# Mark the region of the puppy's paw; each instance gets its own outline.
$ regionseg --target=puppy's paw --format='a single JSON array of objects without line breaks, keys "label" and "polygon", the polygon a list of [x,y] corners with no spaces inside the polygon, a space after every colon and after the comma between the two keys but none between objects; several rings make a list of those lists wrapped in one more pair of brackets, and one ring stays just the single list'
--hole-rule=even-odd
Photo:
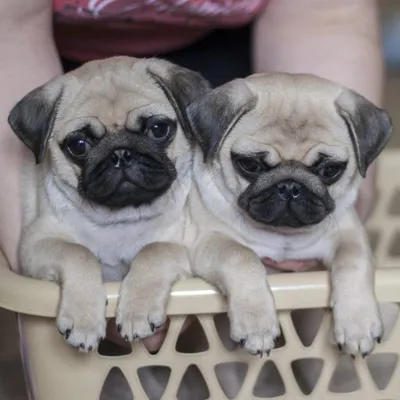
[{"label": "puppy's paw", "polygon": [[62,296],[57,319],[57,327],[60,333],[64,336],[68,343],[77,348],[81,351],[88,352],[96,349],[100,340],[104,338],[106,333],[106,320],[105,316],[106,300],[106,290],[100,286],[87,291],[70,290],[72,288],[62,289]]},{"label": "puppy's paw", "polygon": [[252,354],[261,356],[265,354],[269,355],[270,351],[274,348],[276,339],[280,336],[280,328],[273,298],[271,293],[267,292],[262,295],[255,295],[252,299],[246,298],[240,299],[236,297],[231,303],[229,309],[229,314],[231,329],[231,339],[238,343]]},{"label": "puppy's paw", "polygon": [[355,296],[350,299],[332,300],[333,321],[334,327],[333,332],[334,338],[340,350],[353,356],[359,353],[364,357],[370,354],[373,350],[376,342],[380,343],[383,333],[383,326],[380,315],[378,305],[373,295],[368,298],[365,295]]},{"label": "puppy's paw", "polygon": [[154,286],[150,288],[137,287],[123,283],[116,315],[116,323],[121,336],[127,341],[131,341],[145,338],[154,334],[155,330],[163,325],[166,320],[166,296],[160,291],[154,290]]}]

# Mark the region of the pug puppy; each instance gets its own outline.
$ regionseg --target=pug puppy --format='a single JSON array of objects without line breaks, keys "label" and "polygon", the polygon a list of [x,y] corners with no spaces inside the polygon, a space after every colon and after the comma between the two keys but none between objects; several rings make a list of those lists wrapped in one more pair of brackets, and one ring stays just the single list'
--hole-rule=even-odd
[{"label": "pug puppy", "polygon": [[[117,320],[122,334],[129,340],[135,335],[142,336],[163,322],[164,314],[158,310],[166,299],[154,291],[150,308],[154,316],[153,321],[143,317],[141,294],[135,292],[134,277],[140,272],[145,286],[154,277],[162,276],[162,265],[172,264],[171,273],[175,280],[190,267],[185,262],[186,250],[179,245],[183,232],[183,210],[191,184],[191,171],[192,153],[185,107],[210,86],[199,74],[158,59],[138,59],[126,57],[117,57],[104,60],[89,62],[77,70],[56,78],[26,95],[10,112],[9,123],[15,133],[33,154],[35,159],[28,159],[23,170],[23,230],[19,252],[21,270],[25,276],[58,282],[62,288],[57,320],[57,327],[68,343],[84,351],[94,350],[106,331],[106,294],[102,281],[124,280],[118,307]],[[132,319],[145,318],[144,333],[132,326]],[[132,260],[142,248],[144,253]]]},{"label": "pug puppy", "polygon": [[223,85],[195,100],[187,109],[198,144],[194,158],[194,187],[190,199],[194,229],[191,236],[192,266],[195,275],[212,283],[227,297],[232,339],[253,354],[269,354],[280,332],[273,296],[266,278],[266,270],[259,258],[269,258],[276,261],[287,260],[318,259],[329,269],[332,288],[330,302],[333,315],[333,334],[338,347],[349,354],[368,355],[382,336],[382,324],[374,289],[374,268],[366,233],[353,208],[359,186],[369,167],[386,145],[391,135],[392,125],[388,114],[355,92],[315,76],[300,74],[269,73],[258,74]]}]

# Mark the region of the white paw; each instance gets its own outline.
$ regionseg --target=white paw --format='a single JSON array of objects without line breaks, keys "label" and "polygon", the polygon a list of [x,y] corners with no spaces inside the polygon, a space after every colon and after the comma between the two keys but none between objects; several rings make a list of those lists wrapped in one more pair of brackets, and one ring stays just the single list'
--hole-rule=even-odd
[{"label": "white paw", "polygon": [[380,315],[378,305],[373,295],[368,295],[362,294],[358,296],[355,293],[351,298],[341,299],[337,298],[332,301],[333,322],[334,326],[333,333],[334,337],[339,349],[353,356],[359,353],[364,357],[370,354],[373,350],[376,342],[380,343],[383,333],[383,326]]},{"label": "white paw", "polygon": [[[123,282],[121,290],[120,297],[116,313],[116,323],[121,336],[127,341],[131,341],[145,338],[154,334],[156,329],[161,327],[166,322],[166,304],[169,293],[164,293],[162,286],[158,286],[156,282],[151,288],[148,288],[131,285],[127,282]],[[158,287],[158,291],[155,289]]]},{"label": "white paw", "polygon": [[62,296],[56,323],[59,331],[65,338],[68,343],[82,351],[91,351],[96,349],[100,340],[104,338],[106,333],[106,320],[105,315],[106,301],[106,292],[102,285],[86,291],[68,288],[63,288],[61,295]]},{"label": "white paw", "polygon": [[265,293],[252,294],[251,298],[240,298],[234,295],[230,302],[228,315],[229,315],[231,330],[231,339],[238,343],[252,354],[262,356],[264,353],[269,354],[271,350],[275,347],[275,341],[280,335],[280,328],[272,293],[266,290]]}]

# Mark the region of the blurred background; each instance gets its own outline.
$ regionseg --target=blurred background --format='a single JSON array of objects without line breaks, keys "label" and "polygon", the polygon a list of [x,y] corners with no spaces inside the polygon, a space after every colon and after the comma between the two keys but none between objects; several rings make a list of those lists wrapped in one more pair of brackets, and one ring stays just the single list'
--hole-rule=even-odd
[{"label": "blurred background", "polygon": [[[397,131],[396,127],[400,127],[400,0],[380,0],[382,27],[382,34],[383,46],[387,71],[387,77],[385,91],[385,108],[387,108],[393,120],[395,131],[389,147],[400,147],[400,132]],[[27,400],[23,378],[23,374],[20,359],[16,326],[16,318],[13,314],[0,308],[0,400]]]},{"label": "blurred background", "polygon": [[393,120],[395,129],[393,137],[390,143],[390,147],[400,147],[400,136],[396,128],[400,126],[400,1],[396,0],[380,0],[381,9],[382,35],[383,47],[387,70],[387,77],[385,89],[384,105],[388,110]]}]

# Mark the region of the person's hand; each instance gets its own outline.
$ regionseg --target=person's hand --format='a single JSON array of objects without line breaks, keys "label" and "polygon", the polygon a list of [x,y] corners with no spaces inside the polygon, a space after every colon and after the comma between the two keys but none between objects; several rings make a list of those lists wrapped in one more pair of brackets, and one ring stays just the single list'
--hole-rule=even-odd
[{"label": "person's hand", "polygon": [[[156,330],[156,331],[153,335],[142,340],[143,345],[144,345],[148,352],[153,353],[159,350],[164,342],[169,325],[169,319],[165,324]],[[118,331],[115,323],[115,319],[112,319],[108,322],[107,327],[106,338],[110,341],[118,344],[123,347],[130,348],[130,343],[125,341],[121,336]],[[190,317],[185,320],[181,332],[185,331],[188,326],[192,323],[193,319]]]},{"label": "person's hand", "polygon": [[[157,329],[154,335],[149,337],[142,340],[142,342],[147,350],[151,353],[158,351],[161,347],[165,339],[165,338],[169,323],[168,322],[161,327],[162,328]],[[116,323],[114,318],[108,321],[107,327],[106,338],[110,341],[115,343],[123,347],[130,348],[131,344],[123,339],[117,329]]]}]

